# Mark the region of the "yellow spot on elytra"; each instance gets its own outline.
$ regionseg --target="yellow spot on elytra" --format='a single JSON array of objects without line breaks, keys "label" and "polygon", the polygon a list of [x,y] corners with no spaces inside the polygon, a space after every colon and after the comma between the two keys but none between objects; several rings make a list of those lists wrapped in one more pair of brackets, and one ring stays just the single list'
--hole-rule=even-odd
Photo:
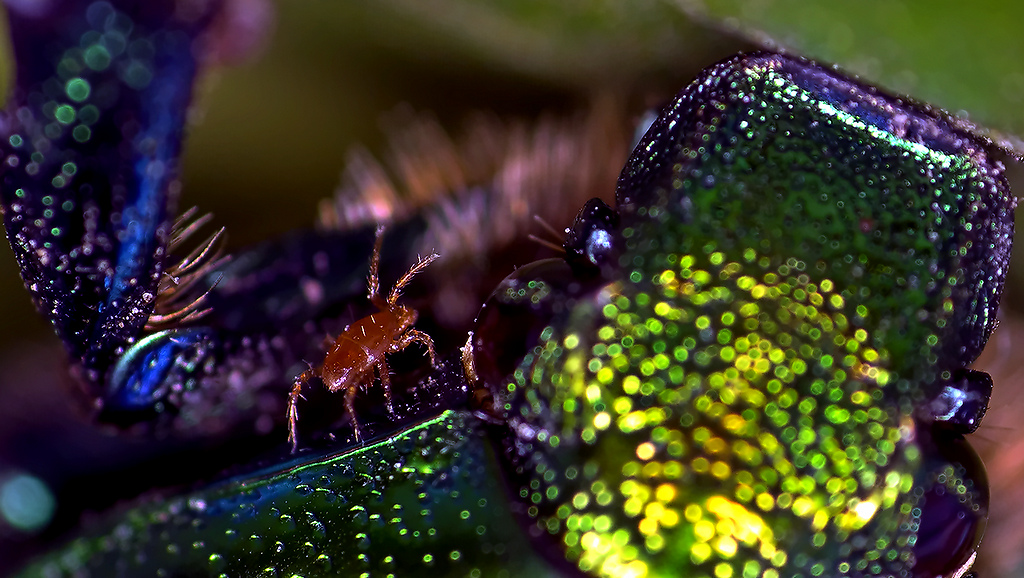
[{"label": "yellow spot on elytra", "polygon": [[718,517],[717,533],[723,536],[727,536],[736,541],[751,545],[759,544],[761,552],[775,555],[775,547],[774,536],[771,528],[759,514],[750,511],[743,505],[727,499],[721,496],[711,496],[706,503],[706,508],[708,512]]},{"label": "yellow spot on elytra", "polygon": [[684,516],[686,520],[692,524],[696,522],[701,519],[702,515],[702,510],[700,506],[696,504],[690,504],[686,506],[684,512]]},{"label": "yellow spot on elytra", "polygon": [[858,517],[866,523],[868,521],[873,518],[878,509],[878,505],[869,501],[862,501],[853,508]]},{"label": "yellow spot on elytra", "polygon": [[656,521],[651,519],[645,518],[638,524],[638,528],[641,533],[649,536],[658,533],[658,525]]},{"label": "yellow spot on elytra", "polygon": [[736,555],[738,548],[736,540],[730,536],[722,536],[715,542],[714,547],[719,553],[726,557],[730,558]]},{"label": "yellow spot on elytra", "polygon": [[635,411],[623,416],[618,419],[618,428],[624,433],[631,433],[639,430],[643,428],[647,425],[646,415],[644,411]]},{"label": "yellow spot on elytra", "polygon": [[668,503],[674,500],[677,494],[677,489],[675,485],[669,484],[661,484],[656,491],[656,499],[661,502]]},{"label": "yellow spot on elytra", "polygon": [[656,449],[652,443],[648,442],[644,442],[638,446],[636,450],[636,454],[638,458],[645,461],[649,460],[654,457]]},{"label": "yellow spot on elytra", "polygon": [[811,516],[814,509],[814,501],[804,495],[795,499],[791,509],[797,516],[804,517]]},{"label": "yellow spot on elytra", "polygon": [[715,526],[710,521],[702,520],[693,525],[693,529],[694,535],[697,540],[701,542],[706,542],[711,540],[715,534]]},{"label": "yellow spot on elytra", "polygon": [[711,557],[712,553],[711,547],[705,543],[699,543],[692,546],[690,552],[692,561],[696,564],[701,564]]},{"label": "yellow spot on elytra", "polygon": [[829,519],[829,513],[825,510],[820,510],[815,513],[813,518],[811,528],[817,531],[824,529]]}]

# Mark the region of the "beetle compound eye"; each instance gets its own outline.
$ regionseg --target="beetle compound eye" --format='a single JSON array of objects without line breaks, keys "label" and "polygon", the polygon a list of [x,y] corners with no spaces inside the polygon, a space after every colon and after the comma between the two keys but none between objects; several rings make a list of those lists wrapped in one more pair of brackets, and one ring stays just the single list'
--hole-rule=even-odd
[{"label": "beetle compound eye", "polygon": [[992,393],[993,383],[991,378],[987,373],[964,369],[953,372],[951,380],[945,385],[934,399],[923,404],[921,413],[926,420],[933,423],[935,427],[945,429],[961,435],[972,433],[977,429],[988,408],[988,404]]},{"label": "beetle compound eye", "polygon": [[619,218],[615,210],[599,199],[595,198],[587,202],[579,213],[569,231],[563,246],[567,254],[566,259],[574,270],[584,273],[598,271],[603,267],[611,266],[620,244],[618,233]]},{"label": "beetle compound eye", "polygon": [[922,439],[921,444],[925,464],[915,481],[920,496],[916,509],[918,529],[912,550],[916,559],[913,577],[918,578],[950,577],[958,576],[957,572],[969,568],[979,545],[987,523],[989,506],[988,482],[983,464],[969,443],[961,436],[948,432],[938,431],[933,439]]}]

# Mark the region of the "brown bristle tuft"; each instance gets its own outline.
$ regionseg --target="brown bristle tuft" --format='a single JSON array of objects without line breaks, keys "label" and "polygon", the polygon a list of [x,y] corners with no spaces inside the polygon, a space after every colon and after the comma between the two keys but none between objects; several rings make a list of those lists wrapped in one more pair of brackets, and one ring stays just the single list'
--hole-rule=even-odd
[{"label": "brown bristle tuft", "polygon": [[[203,308],[206,296],[216,283],[199,292],[199,284],[211,271],[225,263],[230,258],[224,255],[224,245],[225,229],[222,227],[198,244],[181,259],[166,268],[160,281],[154,309],[147,322],[146,329],[152,331],[166,329],[196,320],[207,314],[209,310]],[[196,233],[213,219],[209,213],[198,216],[198,208],[192,207],[186,211],[175,221],[168,247],[168,254],[173,255],[186,246]]]}]

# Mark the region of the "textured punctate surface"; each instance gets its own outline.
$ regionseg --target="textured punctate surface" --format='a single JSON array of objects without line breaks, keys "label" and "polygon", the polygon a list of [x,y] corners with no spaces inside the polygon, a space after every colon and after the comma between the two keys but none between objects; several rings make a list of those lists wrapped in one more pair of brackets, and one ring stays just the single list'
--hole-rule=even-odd
[{"label": "textured punctate surface", "polygon": [[172,499],[135,507],[127,516],[70,545],[64,554],[27,569],[25,576],[46,576],[62,573],[78,576],[241,576],[264,575],[291,576],[550,576],[547,565],[529,551],[527,542],[514,525],[501,486],[494,483],[496,463],[478,431],[479,423],[465,413],[448,412],[391,438],[339,454],[304,459]]},{"label": "textured punctate surface", "polygon": [[5,158],[0,173],[5,228],[27,284],[41,313],[48,316],[75,361],[82,363],[87,380],[95,382],[106,368],[112,352],[135,338],[152,312],[171,228],[169,210],[178,195],[178,158],[193,79],[199,65],[191,43],[211,17],[211,10],[200,10],[186,16],[175,12],[175,2],[164,0],[116,9],[108,2],[71,2],[10,10],[11,39],[18,59],[16,85],[9,113],[0,122],[5,139],[0,148]]},{"label": "textured punctate surface", "polygon": [[[1011,240],[1013,202],[998,164],[987,157],[985,146],[934,113],[878,94],[819,68],[774,54],[733,59],[710,69],[682,92],[642,139],[618,183],[618,265],[604,270],[606,284],[552,323],[506,384],[496,388],[511,421],[509,454],[536,522],[579,568],[601,576],[912,576],[927,480],[920,473],[930,451],[915,440],[929,436],[929,425],[914,419],[916,403],[932,397],[978,354],[991,330]],[[962,503],[979,513],[987,496],[982,477],[961,488]]]}]

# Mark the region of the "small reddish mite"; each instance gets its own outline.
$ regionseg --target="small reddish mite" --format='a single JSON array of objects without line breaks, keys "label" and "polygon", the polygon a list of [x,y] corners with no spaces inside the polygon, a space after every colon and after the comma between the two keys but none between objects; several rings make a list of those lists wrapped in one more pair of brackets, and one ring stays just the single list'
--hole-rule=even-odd
[{"label": "small reddish mite", "polygon": [[378,226],[370,264],[368,287],[369,300],[379,311],[352,323],[334,341],[321,364],[308,369],[295,378],[288,405],[289,440],[294,454],[297,447],[296,429],[298,418],[297,402],[302,388],[312,377],[318,377],[331,392],[345,391],[345,408],[352,420],[356,441],[361,439],[359,424],[354,411],[353,402],[358,388],[372,381],[375,368],[384,389],[388,412],[393,414],[389,371],[386,361],[387,354],[403,350],[413,343],[418,342],[425,346],[432,365],[436,365],[433,340],[427,334],[411,328],[419,316],[417,311],[397,302],[402,289],[419,273],[440,256],[436,252],[420,259],[397,281],[386,300],[379,293],[379,266],[384,227]]}]

